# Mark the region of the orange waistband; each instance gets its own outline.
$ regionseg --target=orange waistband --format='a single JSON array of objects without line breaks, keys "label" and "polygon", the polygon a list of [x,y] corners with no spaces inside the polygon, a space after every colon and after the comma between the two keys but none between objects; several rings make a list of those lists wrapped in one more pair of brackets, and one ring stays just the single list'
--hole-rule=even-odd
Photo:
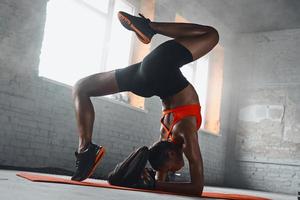
[{"label": "orange waistband", "polygon": [[[164,129],[167,132],[168,138],[173,136],[171,132],[175,124],[182,119],[188,116],[195,116],[197,120],[197,130],[200,128],[202,120],[201,115],[201,107],[199,103],[195,104],[192,104],[181,106],[166,110],[163,110],[161,120],[160,120],[162,125]],[[174,114],[173,115],[173,121],[169,129],[166,126],[163,122],[164,116],[170,113]]]}]

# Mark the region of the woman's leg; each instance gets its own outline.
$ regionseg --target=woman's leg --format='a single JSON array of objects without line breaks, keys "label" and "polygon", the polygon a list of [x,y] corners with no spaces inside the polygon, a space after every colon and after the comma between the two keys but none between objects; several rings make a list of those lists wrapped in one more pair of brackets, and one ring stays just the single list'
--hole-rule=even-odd
[{"label": "woman's leg", "polygon": [[217,30],[209,26],[205,26],[197,24],[185,23],[169,23],[153,22],[148,23],[152,29],[156,32],[163,35],[174,38],[178,42],[187,48],[192,54],[194,60],[198,59],[207,53],[217,44],[219,40],[219,36]]},{"label": "woman's leg", "polygon": [[92,75],[82,79],[78,81],[75,85],[73,89],[73,100],[75,105],[75,109],[77,124],[79,131],[79,143],[78,152],[84,151],[86,147],[91,141],[95,114],[94,109],[90,97],[97,96],[102,96],[111,94],[119,92],[119,90],[115,76],[115,71],[111,71],[109,72],[105,72]]}]

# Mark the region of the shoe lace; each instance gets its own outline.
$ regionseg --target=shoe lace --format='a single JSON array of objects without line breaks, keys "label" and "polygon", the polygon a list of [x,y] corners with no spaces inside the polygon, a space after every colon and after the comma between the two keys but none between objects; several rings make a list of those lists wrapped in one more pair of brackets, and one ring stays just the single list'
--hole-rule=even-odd
[{"label": "shoe lace", "polygon": [[80,158],[78,153],[76,151],[75,154],[76,158],[75,167],[78,168],[80,162]]},{"label": "shoe lace", "polygon": [[148,21],[149,24],[151,21],[150,19],[145,17],[143,14],[139,13],[138,15],[140,16],[144,19]]},{"label": "shoe lace", "polygon": [[79,159],[77,159],[75,165],[77,169],[79,165],[80,160],[79,162]]}]

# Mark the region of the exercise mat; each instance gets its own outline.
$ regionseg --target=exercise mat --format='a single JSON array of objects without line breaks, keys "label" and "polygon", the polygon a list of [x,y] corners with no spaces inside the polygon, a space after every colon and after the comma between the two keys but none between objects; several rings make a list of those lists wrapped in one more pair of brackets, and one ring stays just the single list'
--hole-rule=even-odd
[{"label": "exercise mat", "polygon": [[[138,191],[155,193],[166,194],[175,195],[188,196],[192,196],[190,195],[175,193],[173,193],[155,190],[148,190],[132,188],[122,187],[111,185],[108,182],[103,180],[101,181],[93,179],[88,179],[86,180],[81,182],[77,181],[73,181],[69,178],[70,179],[60,177],[56,175],[38,174],[37,173],[21,172],[22,173],[17,173],[16,175],[34,182],[45,182],[52,183],[71,184],[75,185],[88,186],[106,188],[123,190]],[[201,196],[199,194],[198,196],[200,200],[200,197],[207,198],[216,198],[232,200],[270,200],[266,198],[240,194],[225,193],[215,192],[203,192]]]}]

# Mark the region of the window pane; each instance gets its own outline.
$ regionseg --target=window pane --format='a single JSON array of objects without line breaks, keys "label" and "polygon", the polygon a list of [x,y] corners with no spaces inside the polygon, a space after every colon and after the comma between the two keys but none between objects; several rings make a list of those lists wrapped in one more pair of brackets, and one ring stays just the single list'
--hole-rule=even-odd
[{"label": "window pane", "polygon": [[112,22],[111,37],[109,43],[108,57],[107,59],[106,70],[112,70],[114,69],[127,67],[130,61],[131,56],[132,32],[124,28],[120,23],[117,16],[117,12],[121,10],[129,13],[132,14],[134,13],[134,9],[128,4],[124,1],[118,0],[115,3],[115,4]]},{"label": "window pane", "polygon": [[180,69],[183,74],[188,81],[193,84],[194,80],[193,79],[193,71],[194,71],[193,67],[193,63],[190,63],[186,65],[181,68]]},{"label": "window pane", "polygon": [[106,13],[108,13],[109,0],[80,0],[87,4],[100,11]]},{"label": "window pane", "polygon": [[39,75],[67,84],[72,85],[79,79],[88,75],[99,72],[105,31],[104,29],[106,22],[101,16],[72,0],[52,0],[48,2],[46,23],[44,33],[44,37],[40,59]]},{"label": "window pane", "polygon": [[[208,57],[206,56],[204,57],[203,57],[197,61],[196,70],[196,74],[194,84],[193,84],[197,92],[199,97],[200,103],[202,106],[201,113],[202,117],[202,121],[205,122],[206,104],[207,93],[208,75]],[[204,127],[204,123],[202,123],[201,127]]]},{"label": "window pane", "polygon": [[206,110],[205,129],[215,134],[218,134],[220,130],[220,117],[221,103],[222,95],[223,77],[224,55],[224,48],[219,44],[210,52],[209,63],[208,88],[206,104]]}]

